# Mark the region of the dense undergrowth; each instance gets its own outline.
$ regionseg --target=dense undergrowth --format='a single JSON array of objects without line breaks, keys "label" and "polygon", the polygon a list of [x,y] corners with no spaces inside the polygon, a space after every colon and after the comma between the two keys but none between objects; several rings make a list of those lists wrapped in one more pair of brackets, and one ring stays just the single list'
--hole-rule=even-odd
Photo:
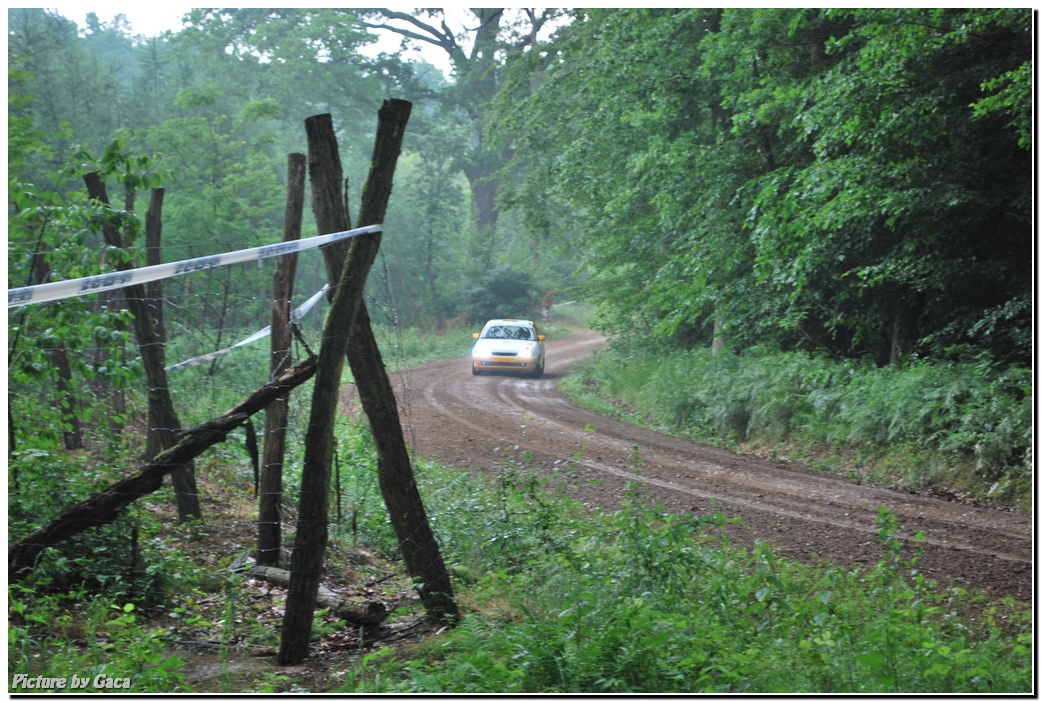
[{"label": "dense undergrowth", "polygon": [[604,351],[560,383],[575,400],[604,411],[703,442],[762,453],[776,460],[798,460],[829,471],[913,488],[936,487],[973,496],[985,501],[1031,511],[1032,457],[1032,374],[1027,367],[1001,367],[991,363],[910,362],[901,368],[885,367],[850,360],[838,361],[801,352],[777,352],[765,348],[715,355],[708,349],[664,354],[627,350]]},{"label": "dense undergrowth", "polygon": [[[572,477],[566,462],[551,480],[537,476],[522,448],[506,447],[497,477],[489,478],[421,462],[416,471],[428,510],[453,573],[464,616],[460,626],[410,648],[358,648],[365,657],[312,691],[471,693],[518,692],[1027,692],[1032,682],[1032,623],[1025,605],[1008,600],[992,603],[964,589],[940,589],[917,572],[918,553],[901,551],[892,514],[881,509],[877,523],[884,556],[877,564],[851,569],[796,564],[777,557],[764,542],[750,552],[726,544],[722,516],[674,516],[642,503],[637,485],[631,485],[626,506],[614,514],[593,513],[561,495]],[[277,628],[245,614],[231,593],[226,564],[235,554],[224,549],[219,560],[199,561],[211,549],[203,539],[194,541],[200,551],[175,548],[168,523],[169,495],[164,490],[97,538],[111,550],[107,561],[49,552],[34,581],[10,587],[9,670],[32,675],[105,674],[134,680],[133,692],[188,690],[181,653],[167,644],[192,632],[229,652],[276,643]],[[394,534],[379,502],[371,440],[363,424],[344,422],[338,430],[339,461],[346,469],[335,487],[346,516],[333,530],[334,544],[394,555]],[[297,690],[290,675],[271,671],[229,683],[224,692]],[[111,576],[129,572],[124,532],[131,521],[151,536],[134,572],[151,574],[147,582]],[[91,587],[68,588],[68,570],[92,574]],[[317,613],[316,637],[326,636],[337,627]],[[207,529],[215,529],[221,515],[209,514]],[[199,604],[218,598],[216,611]],[[172,527],[185,538],[193,528]],[[66,574],[64,590],[53,587]],[[334,560],[331,570],[349,567]]]},{"label": "dense undergrowth", "polygon": [[[543,692],[908,692],[1027,693],[1032,687],[1032,622],[1028,605],[932,584],[918,572],[918,554],[901,549],[893,514],[880,510],[878,527],[883,556],[877,563],[852,569],[795,564],[775,556],[766,542],[749,552],[727,544],[723,516],[671,516],[642,501],[637,484],[630,486],[625,508],[613,514],[594,512],[564,498],[564,487],[575,478],[566,459],[549,478],[537,474],[522,446],[504,447],[498,474],[489,478],[417,460],[417,479],[465,615],[457,628],[428,635],[422,643],[381,645],[318,612],[315,627],[316,653],[336,642],[353,652],[329,672],[307,677],[268,666],[235,674],[228,661],[248,650],[276,645],[284,593],[247,584],[228,567],[256,535],[251,469],[245,446],[237,439],[214,447],[199,467],[205,522],[176,526],[168,487],[133,504],[115,523],[68,540],[45,553],[31,579],[9,586],[9,675],[130,679],[133,693],[196,691],[184,641],[212,647],[223,669],[216,692],[538,693]],[[380,498],[372,440],[363,423],[343,418],[338,426],[329,572],[339,583],[382,582],[376,595],[396,602],[388,626],[422,616],[398,559],[396,540]],[[11,462],[19,477],[9,488],[9,538],[14,539],[118,476],[131,463],[141,437],[128,430],[118,439],[96,437],[89,449],[68,454],[40,437],[35,444],[25,439]],[[302,437],[294,437],[287,457],[286,508],[290,523],[302,457]],[[184,424],[212,418],[240,398],[230,391],[194,405]],[[301,434],[306,392],[294,399],[291,430]],[[221,367],[226,375],[251,372],[244,357]],[[746,427],[750,435],[766,416],[751,409]],[[185,393],[202,378],[186,375],[175,382]],[[448,339],[450,356],[469,342]],[[579,383],[592,383],[588,369]]]},{"label": "dense undergrowth", "polygon": [[[1007,628],[1009,603],[987,607],[979,621],[971,622],[958,611],[972,599],[966,592],[940,590],[917,574],[915,554],[901,554],[891,513],[881,510],[878,523],[886,555],[877,565],[853,570],[801,566],[776,557],[765,543],[750,553],[727,545],[716,536],[723,517],[672,516],[642,505],[635,493],[625,508],[614,514],[585,515],[561,502],[532,502],[508,526],[527,537],[526,548],[482,548],[480,578],[464,594],[470,612],[458,628],[396,658],[387,659],[349,691],[449,693],[618,692],[991,692],[1029,689],[1031,677],[1029,619],[1014,615],[1017,625]],[[442,533],[451,545],[453,528]]]}]

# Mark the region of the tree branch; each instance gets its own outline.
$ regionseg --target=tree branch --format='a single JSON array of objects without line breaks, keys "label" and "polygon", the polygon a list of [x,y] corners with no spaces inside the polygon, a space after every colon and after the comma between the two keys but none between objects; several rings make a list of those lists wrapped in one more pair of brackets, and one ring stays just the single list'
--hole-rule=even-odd
[{"label": "tree branch", "polygon": [[537,17],[533,8],[525,8],[524,11],[532,27],[530,32],[514,45],[514,48],[519,49],[532,46],[537,42],[538,34],[548,21],[556,16],[555,10],[549,9],[544,9],[541,15]]},{"label": "tree branch", "polygon": [[407,23],[427,34],[418,33],[408,29],[387,24],[370,23],[363,20],[362,24],[371,29],[383,29],[407,38],[427,43],[443,49],[454,63],[465,60],[465,54],[443,18],[441,22],[441,30],[406,13],[394,11],[388,8],[379,8],[375,10],[388,20],[398,20]]},{"label": "tree branch", "polygon": [[165,475],[193,459],[211,446],[226,440],[228,434],[251,416],[312,377],[316,369],[315,359],[309,359],[293,366],[277,378],[253,393],[220,417],[188,430],[179,433],[175,444],[159,454],[139,471],[65,510],[48,524],[9,546],[9,581],[14,582],[27,576],[40,553],[46,548],[93,527],[110,523],[118,517],[122,509],[137,499],[158,489]]}]

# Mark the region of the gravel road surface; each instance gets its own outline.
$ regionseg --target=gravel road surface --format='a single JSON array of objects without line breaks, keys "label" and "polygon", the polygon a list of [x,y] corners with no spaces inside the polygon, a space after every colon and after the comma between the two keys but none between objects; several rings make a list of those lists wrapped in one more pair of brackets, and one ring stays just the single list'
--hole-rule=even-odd
[{"label": "gravel road surface", "polygon": [[[776,553],[803,562],[827,561],[845,565],[877,563],[881,555],[876,523],[879,508],[885,506],[897,514],[903,538],[923,530],[926,541],[924,557],[919,564],[924,574],[945,584],[982,589],[993,596],[1012,596],[1026,602],[1032,598],[1033,546],[1031,517],[866,484],[678,439],[623,423],[571,404],[556,390],[556,383],[572,364],[606,342],[593,332],[548,341],[546,375],[538,380],[502,375],[472,377],[467,358],[421,365],[392,375],[407,437],[419,454],[456,467],[498,475],[504,451],[516,446],[533,457],[532,467],[549,472],[562,461],[574,464],[575,478],[568,494],[584,503],[612,510],[620,505],[628,481],[639,480],[645,505],[660,504],[669,512],[701,514],[720,512],[743,523],[726,528],[730,542],[751,546],[758,539],[772,544]],[[640,467],[633,467],[633,446],[639,446]],[[915,553],[910,543],[903,553]]]}]

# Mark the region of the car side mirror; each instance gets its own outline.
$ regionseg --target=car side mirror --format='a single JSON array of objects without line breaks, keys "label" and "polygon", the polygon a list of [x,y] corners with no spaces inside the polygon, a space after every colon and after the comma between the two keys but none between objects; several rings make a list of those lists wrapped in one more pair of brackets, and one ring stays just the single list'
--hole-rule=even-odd
[{"label": "car side mirror", "polygon": [[479,337],[479,333],[473,333],[472,336],[473,339],[478,339]]},{"label": "car side mirror", "polygon": [[546,337],[545,336],[546,335],[540,335],[537,336],[539,342],[544,341]]}]

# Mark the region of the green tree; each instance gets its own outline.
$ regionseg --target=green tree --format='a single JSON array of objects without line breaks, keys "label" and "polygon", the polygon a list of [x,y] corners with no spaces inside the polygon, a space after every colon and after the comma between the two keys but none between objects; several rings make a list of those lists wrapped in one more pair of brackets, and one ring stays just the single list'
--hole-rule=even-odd
[{"label": "green tree", "polygon": [[551,45],[511,60],[509,77],[496,100],[493,123],[501,143],[514,150],[506,200],[532,223],[552,221],[556,236],[568,237],[588,258],[593,293],[605,304],[604,324],[684,347],[723,333],[738,346],[772,340],[784,346],[815,346],[840,355],[868,355],[882,362],[897,361],[904,352],[944,354],[961,347],[987,351],[1011,360],[1027,355],[1029,157],[1021,131],[1027,107],[1022,97],[1028,12],[990,10],[633,10],[579,12]]},{"label": "green tree", "polygon": [[[180,90],[176,103],[183,116],[171,118],[149,131],[146,141],[163,154],[165,166],[176,175],[165,217],[166,246],[184,258],[215,254],[276,241],[280,227],[279,219],[284,203],[276,163],[267,140],[256,138],[255,124],[268,118],[272,108],[268,101],[249,102],[235,118],[224,112],[230,106],[217,86],[212,85],[199,90]],[[271,276],[260,269],[231,273],[230,269],[214,269],[210,273],[169,281],[168,287],[173,295],[204,294],[208,309],[204,317],[178,318],[181,323],[209,335],[215,349],[224,343],[224,330],[230,327],[263,327]],[[229,301],[248,296],[258,299],[253,305],[231,305]]]},{"label": "green tree", "polygon": [[[1017,33],[1022,29],[1007,13],[933,10],[882,10],[815,13],[766,10],[728,13],[709,60],[745,56],[740,60],[709,65],[721,73],[725,99],[735,106],[735,129],[762,135],[769,170],[745,187],[753,194],[748,226],[756,248],[756,275],[785,305],[777,321],[826,346],[845,351],[855,347],[891,363],[911,349],[936,353],[953,344],[967,341],[1009,357],[1025,351],[1021,344],[1027,291],[1025,187],[1029,180],[1029,155],[1017,145],[1016,133],[993,120],[974,117],[971,108],[988,78],[1018,68],[1026,57]],[[1001,310],[1011,314],[988,340],[971,330]],[[751,65],[755,90],[735,79],[740,64]],[[810,46],[805,69],[789,54],[791,46]]]},{"label": "green tree", "polygon": [[476,285],[469,293],[468,316],[471,322],[482,322],[492,318],[530,317],[533,313],[537,296],[531,273],[526,270],[510,266],[500,266],[489,270],[478,278]]},{"label": "green tree", "polygon": [[347,176],[360,182],[367,166],[363,150],[370,146],[366,137],[372,133],[371,115],[387,92],[401,92],[400,76],[408,74],[392,62],[364,57],[358,50],[377,39],[361,25],[353,10],[288,8],[284,9],[241,8],[221,10],[193,10],[189,24],[178,36],[179,51],[200,51],[213,58],[208,62],[192,62],[201,80],[217,85],[240,108],[244,104],[264,97],[279,107],[278,119],[287,151],[304,151],[300,126],[310,114],[333,113],[348,140],[344,148]]},{"label": "green tree", "polygon": [[545,29],[561,16],[561,11],[553,9],[507,10],[503,8],[470,9],[474,29],[452,30],[444,9],[421,9],[406,13],[383,8],[362,13],[368,27],[393,32],[403,37],[403,46],[425,43],[443,50],[452,63],[455,82],[438,92],[446,108],[458,110],[467,116],[470,126],[470,139],[459,161],[470,187],[473,239],[470,256],[479,265],[490,265],[497,247],[496,228],[499,216],[497,171],[509,160],[510,152],[489,141],[486,108],[499,91],[503,63],[506,57],[526,52],[536,45]]},{"label": "green tree", "polygon": [[[397,297],[397,310],[405,321],[425,325],[432,319],[435,330],[445,331],[448,316],[453,316],[464,291],[461,262],[465,261],[467,221],[465,183],[456,165],[456,159],[466,135],[465,126],[440,121],[423,124],[431,118],[418,114],[413,120],[418,123],[417,132],[409,141],[411,152],[400,161],[394,205],[388,215],[387,230],[411,233],[409,237],[388,237],[383,244],[388,268],[396,272],[387,277],[386,284],[373,286],[376,299],[387,302],[387,288],[394,285],[399,296],[407,295],[405,301]],[[408,313],[421,315],[414,320]],[[418,308],[414,313],[409,300]]]},{"label": "green tree", "polygon": [[603,304],[605,324],[643,336],[696,338],[716,303],[711,287],[742,261],[731,241],[719,246],[735,229],[733,212],[727,209],[745,166],[736,157],[725,166],[708,158],[727,146],[715,143],[722,125],[716,115],[718,100],[711,84],[698,78],[701,62],[698,44],[708,30],[712,14],[697,10],[594,10],[577,14],[552,46],[511,59],[505,87],[494,103],[494,134],[516,154],[506,177],[505,202],[522,211],[527,225],[547,236],[570,241],[576,253],[586,258],[590,276],[586,289]]}]

